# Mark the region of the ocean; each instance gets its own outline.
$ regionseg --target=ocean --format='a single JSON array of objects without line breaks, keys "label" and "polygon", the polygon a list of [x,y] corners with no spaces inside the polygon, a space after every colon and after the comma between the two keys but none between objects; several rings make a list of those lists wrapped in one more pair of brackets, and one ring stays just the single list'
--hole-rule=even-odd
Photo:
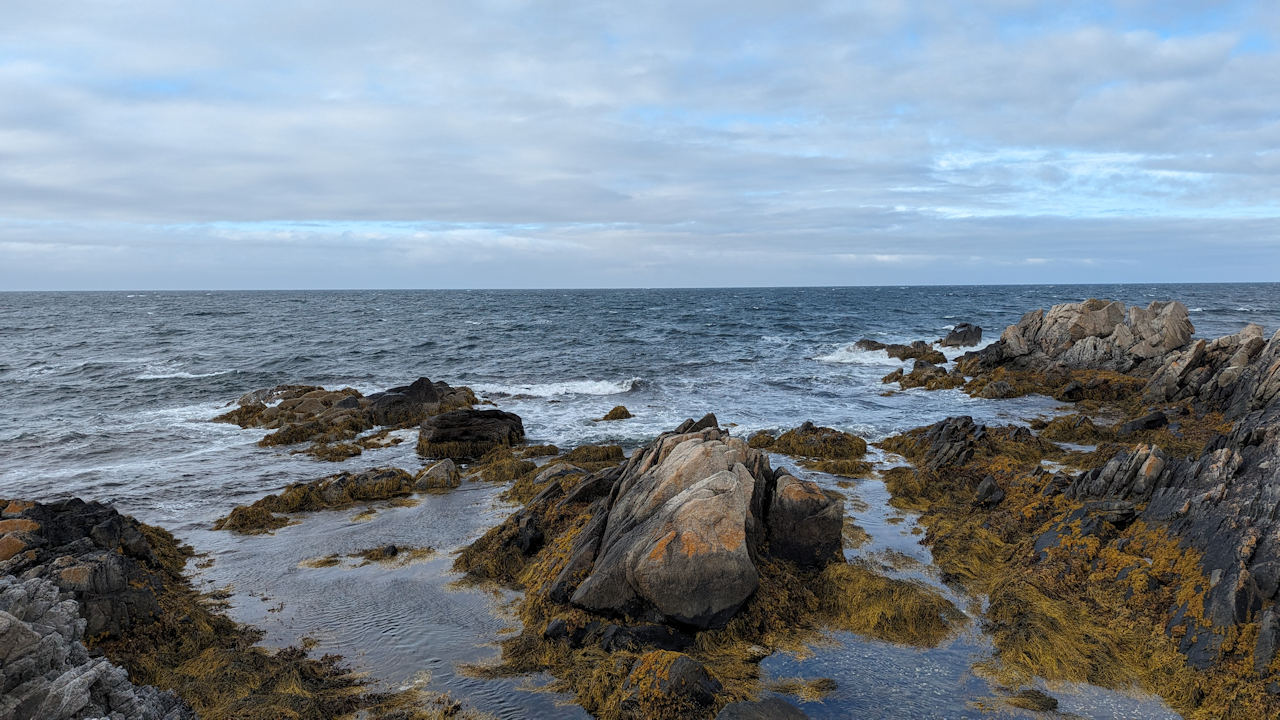
[{"label": "ocean", "polygon": [[[371,520],[355,520],[350,512],[321,513],[273,536],[241,537],[209,530],[213,519],[281,487],[346,469],[391,465],[417,470],[411,430],[400,433],[408,442],[335,464],[254,443],[266,432],[208,422],[244,392],[287,382],[350,387],[369,393],[424,377],[464,386],[523,418],[530,442],[569,446],[608,442],[633,448],[684,420],[711,411],[736,433],[791,428],[807,420],[860,434],[871,441],[956,414],[990,422],[1014,422],[1058,412],[1052,399],[981,400],[956,391],[884,393],[880,378],[904,363],[852,346],[863,336],[884,342],[938,339],[959,321],[982,325],[985,345],[1028,310],[1097,296],[1138,304],[1173,298],[1187,305],[1198,337],[1218,337],[1257,322],[1273,333],[1280,324],[1280,284],[597,290],[0,293],[0,496],[46,500],[70,496],[114,502],[121,511],[171,530],[213,561],[195,574],[205,589],[226,588],[235,617],[264,628],[268,644],[285,645],[308,636],[389,687],[413,683],[444,690],[500,716],[575,716],[579,711],[554,694],[530,691],[540,680],[481,681],[459,671],[456,664],[494,657],[493,640],[511,628],[502,597],[453,587],[449,556],[513,509],[496,500],[497,489],[477,482],[409,508],[384,508]],[[968,669],[988,645],[975,627],[942,648],[920,652],[844,635],[805,658],[770,657],[763,669],[776,677],[832,677],[840,688],[825,701],[801,706],[813,717],[899,717],[913,707],[918,717],[980,717],[987,684]],[[849,491],[851,513],[875,538],[863,553],[899,551],[920,560],[920,567],[901,571],[937,583],[908,518],[887,507],[882,484],[868,479]],[[436,560],[395,570],[301,567],[305,558],[386,543],[430,545],[440,551]],[[1086,717],[1176,717],[1157,700],[1080,686],[1055,690],[1064,710]],[[595,422],[614,405],[626,405],[636,417],[622,422]]]}]

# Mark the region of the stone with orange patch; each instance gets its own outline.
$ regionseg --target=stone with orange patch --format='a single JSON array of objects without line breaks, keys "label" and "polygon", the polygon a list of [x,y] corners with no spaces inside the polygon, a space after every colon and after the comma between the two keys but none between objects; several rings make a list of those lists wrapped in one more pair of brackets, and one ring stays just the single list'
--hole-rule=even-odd
[{"label": "stone with orange patch", "polygon": [[40,529],[39,523],[26,518],[12,518],[10,519],[0,520],[0,534],[5,534],[13,532],[34,532]]},{"label": "stone with orange patch", "polygon": [[9,560],[26,548],[26,543],[16,536],[11,534],[0,537],[0,562]]},{"label": "stone with orange patch", "polygon": [[13,500],[8,502],[2,511],[0,511],[0,516],[7,517],[15,516],[34,506],[33,502]]}]

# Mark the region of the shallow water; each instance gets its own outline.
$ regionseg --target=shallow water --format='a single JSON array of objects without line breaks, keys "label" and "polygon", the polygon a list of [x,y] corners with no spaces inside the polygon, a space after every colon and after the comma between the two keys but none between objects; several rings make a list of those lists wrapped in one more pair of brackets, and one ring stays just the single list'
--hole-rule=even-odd
[{"label": "shallow water", "polygon": [[[169,528],[214,560],[197,575],[208,588],[230,586],[233,615],[263,628],[274,645],[316,639],[316,652],[341,652],[356,667],[391,685],[425,680],[503,717],[574,715],[556,695],[518,690],[528,681],[482,681],[463,676],[455,665],[495,657],[493,642],[513,622],[501,612],[502,598],[451,587],[450,552],[474,539],[511,509],[495,501],[497,489],[472,483],[454,494],[421,496],[416,508],[383,508],[369,521],[355,522],[355,510],[314,514],[272,536],[244,537],[209,531],[212,519],[291,482],[310,480],[343,469],[388,465],[418,469],[411,432],[406,443],[335,464],[254,444],[263,432],[207,422],[244,391],[291,381],[374,391],[424,376],[469,386],[522,417],[531,440],[569,447],[588,442],[618,442],[629,448],[710,409],[740,434],[812,420],[876,439],[956,414],[1006,423],[1056,411],[1048,398],[981,401],[954,391],[883,394],[879,378],[903,363],[851,348],[863,336],[889,341],[937,338],[958,321],[982,324],[989,342],[1026,310],[1099,295],[1137,303],[1175,297],[1188,305],[1200,336],[1218,336],[1257,321],[1273,332],[1280,323],[1280,285],[562,291],[207,293],[0,293],[0,495],[47,499],[72,495],[115,502],[122,511]],[[968,669],[988,648],[975,630],[935,650],[919,652],[843,634],[803,661],[776,655],[763,663],[771,676],[833,677],[840,688],[823,703],[804,706],[813,717],[864,716],[977,717],[992,691]],[[895,570],[936,584],[908,517],[893,524],[882,485],[872,479],[847,490],[869,506],[853,513],[874,539],[861,553],[901,552],[926,564]],[[390,543],[437,548],[434,559],[404,567],[304,568],[300,560]],[[1064,709],[1085,717],[1158,717],[1168,713],[1159,703],[1088,688],[1054,690]],[[593,422],[616,404],[626,404],[637,417],[613,424]]]}]

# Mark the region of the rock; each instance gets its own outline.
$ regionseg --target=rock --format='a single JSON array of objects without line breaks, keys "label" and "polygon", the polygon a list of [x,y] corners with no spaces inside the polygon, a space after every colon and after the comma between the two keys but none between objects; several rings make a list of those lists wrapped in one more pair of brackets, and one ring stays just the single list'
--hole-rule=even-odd
[{"label": "rock", "polygon": [[885,346],[884,350],[889,356],[903,361],[917,359],[921,359],[933,364],[942,364],[947,362],[945,355],[932,347],[929,343],[918,339],[909,345],[893,344]]},{"label": "rock", "polygon": [[153,687],[132,685],[124,669],[99,658],[91,658],[83,643],[86,622],[78,616],[78,604],[49,581],[36,577],[21,581],[11,576],[0,576],[0,665],[0,717],[16,720],[68,720],[90,717],[118,720],[195,720],[196,714],[173,693],[160,691]]},{"label": "rock", "polygon": [[575,592],[571,601],[589,610],[628,613],[650,605],[666,620],[701,628],[719,626],[726,622],[756,589],[759,578],[748,549],[751,513],[757,482],[745,464],[753,453],[741,439],[722,437],[718,430],[704,430],[705,435],[669,437],[668,446],[657,449],[651,469],[624,478],[619,485],[593,569]]},{"label": "rock", "polygon": [[451,489],[459,487],[461,483],[461,476],[456,464],[450,459],[446,458],[422,469],[414,478],[414,489],[421,491],[447,489]]},{"label": "rock", "polygon": [[758,584],[757,557],[767,556],[815,567],[840,558],[843,505],[812,483],[770,468],[767,455],[715,426],[687,432],[699,422],[685,421],[678,432],[666,433],[618,465],[589,474],[576,485],[552,482],[520,510],[461,553],[457,566],[475,577],[513,582],[506,570],[552,539],[529,542],[536,532],[544,532],[569,506],[591,518],[576,534],[565,565],[549,586],[548,599],[605,615],[670,626],[702,629],[723,626],[755,591]]},{"label": "rock", "polygon": [[1049,712],[1056,711],[1059,705],[1059,700],[1037,689],[1025,689],[1009,697],[1007,701],[1011,706],[1041,712]]},{"label": "rock", "polygon": [[982,337],[982,328],[976,325],[967,322],[963,322],[958,324],[943,338],[937,343],[945,347],[972,347],[980,344]]},{"label": "rock", "polygon": [[1118,437],[1125,437],[1137,432],[1162,428],[1168,425],[1168,419],[1164,412],[1157,411],[1127,422],[1120,426],[1117,432]]},{"label": "rock", "polygon": [[383,500],[410,494],[417,488],[417,480],[406,471],[396,468],[376,468],[356,473],[345,472],[325,477],[312,482],[291,484],[278,495],[269,495],[248,506],[237,506],[231,513],[215,522],[213,530],[227,530],[249,534],[258,534],[271,531],[287,524],[287,519],[278,514],[306,512],[345,507],[355,503]]},{"label": "rock", "polygon": [[1185,307],[1179,302],[1154,302],[1145,308],[1136,306],[1126,309],[1123,303],[1091,299],[1085,302],[1056,305],[1047,312],[1038,310],[1028,313],[1016,324],[1006,328],[999,341],[979,351],[967,354],[960,362],[967,372],[977,374],[1003,367],[1013,370],[1044,371],[1053,366],[1081,370],[1086,369],[1149,373],[1162,365],[1166,356],[1187,346],[1194,331]]},{"label": "rock", "polygon": [[659,650],[641,655],[623,685],[625,696],[621,704],[622,717],[629,718],[671,717],[695,717],[708,711],[715,704],[715,696],[722,688],[721,683],[709,674],[704,666],[686,655],[675,652]]},{"label": "rock", "polygon": [[1003,380],[996,380],[985,385],[979,393],[979,397],[986,399],[1004,399],[1016,397],[1018,393],[1011,384]]},{"label": "rock", "polygon": [[613,421],[629,419],[633,417],[629,410],[624,406],[620,405],[615,407],[602,417],[599,421]]},{"label": "rock", "polygon": [[829,497],[815,484],[801,481],[779,469],[777,475],[768,517],[769,550],[771,555],[808,567],[822,567],[841,557],[843,516],[842,506]]},{"label": "rock", "polygon": [[988,474],[979,484],[975,491],[974,503],[984,507],[992,507],[998,504],[1004,499],[1005,495],[1004,491],[998,486],[994,477]]},{"label": "rock", "polygon": [[524,430],[520,416],[498,410],[477,410],[467,409],[453,411],[430,417],[422,422],[417,449],[421,456],[460,459],[476,459],[495,447],[514,445],[524,440]]},{"label": "rock", "polygon": [[352,440],[363,431],[378,426],[406,426],[418,423],[428,416],[459,408],[469,407],[477,401],[471,389],[463,387],[454,388],[443,382],[434,382],[424,377],[409,385],[397,387],[365,397],[352,388],[331,391],[317,386],[283,385],[246,394],[239,399],[237,408],[214,419],[215,422],[230,422],[243,426],[275,429],[258,443],[264,446],[284,445],[308,441],[315,443],[318,453],[323,453],[326,445]]},{"label": "rock", "polygon": [[904,374],[902,369],[897,369],[882,379],[882,383],[898,382],[903,389],[922,387],[932,390],[955,388],[965,385],[964,375],[949,373],[944,369],[922,359],[916,359],[910,373]]},{"label": "rock", "polygon": [[712,413],[708,413],[699,420],[695,421],[688,419],[681,424],[674,432],[678,434],[694,433],[705,429],[718,428],[719,424],[716,416]]},{"label": "rock", "polygon": [[1059,391],[1055,398],[1060,402],[1078,402],[1084,399],[1085,395],[1085,389],[1082,383],[1078,381],[1071,381]]},{"label": "rock", "polygon": [[692,636],[665,625],[645,624],[633,626],[610,624],[599,635],[599,645],[605,652],[626,651],[638,651],[646,649],[655,649],[673,651],[680,651],[692,644]]},{"label": "rock", "polygon": [[789,702],[777,697],[772,697],[756,701],[741,701],[728,704],[715,716],[715,720],[806,720],[808,716]]},{"label": "rock", "polygon": [[1280,648],[1280,617],[1275,608],[1270,608],[1262,613],[1257,639],[1254,650],[1253,657],[1255,670],[1261,677],[1268,674],[1267,670]]},{"label": "rock", "polygon": [[859,459],[865,455],[867,447],[865,440],[855,435],[830,428],[817,426],[811,422],[807,421],[800,426],[784,433],[771,444],[769,449],[774,452],[795,456],[830,460]]},{"label": "rock", "polygon": [[888,346],[884,343],[879,342],[868,338],[864,338],[857,341],[854,345],[857,350],[866,351],[878,351],[886,349]]},{"label": "rock", "polygon": [[977,442],[985,434],[985,428],[976,424],[970,416],[960,416],[946,419],[929,427],[924,434],[925,448],[923,467],[930,471],[935,472],[948,467],[958,467],[967,463],[972,457]]}]

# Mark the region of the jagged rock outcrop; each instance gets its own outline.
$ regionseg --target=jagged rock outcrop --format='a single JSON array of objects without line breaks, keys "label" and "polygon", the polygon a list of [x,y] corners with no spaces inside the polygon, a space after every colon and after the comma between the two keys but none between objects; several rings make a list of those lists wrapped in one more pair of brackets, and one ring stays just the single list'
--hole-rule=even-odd
[{"label": "jagged rock outcrop", "polygon": [[[275,430],[260,441],[263,446],[282,445],[310,441],[320,446],[352,440],[361,433],[377,426],[402,427],[416,424],[433,415],[473,405],[478,401],[469,388],[452,386],[423,377],[409,385],[396,387],[366,396],[354,389],[328,390],[318,386],[298,385],[283,385],[247,393],[237,400],[237,408],[218,417],[214,421]],[[361,448],[353,445],[348,455],[358,454]]]},{"label": "jagged rock outcrop", "polygon": [[1013,370],[1042,371],[1054,366],[1076,370],[1108,370],[1127,373],[1154,371],[1169,353],[1182,349],[1190,342],[1194,329],[1185,307],[1179,302],[1154,302],[1145,308],[1134,306],[1128,308],[1121,302],[1091,299],[1084,302],[1055,305],[1047,312],[1038,310],[1025,314],[1017,324],[1008,327],[996,343],[963,357],[962,367],[971,375],[1003,367]]},{"label": "jagged rock outcrop", "polygon": [[977,346],[982,341],[982,327],[966,322],[961,322],[954,326],[944,337],[937,341],[942,347],[970,347]]},{"label": "jagged rock outcrop", "polygon": [[[1251,326],[1239,333],[1207,343],[1201,340],[1183,352],[1170,356],[1149,382],[1145,394],[1148,400],[1193,402],[1200,412],[1219,412],[1234,423],[1233,429],[1210,443],[1198,458],[1176,458],[1147,445],[1117,455],[1102,467],[1079,475],[1065,491],[1070,497],[1082,500],[1115,500],[1146,507],[1137,517],[1149,523],[1166,526],[1180,541],[1202,552],[1204,568],[1211,581],[1205,595],[1204,618],[1183,618],[1191,623],[1202,623],[1201,632],[1188,632],[1181,642],[1190,659],[1202,667],[1213,661],[1216,650],[1231,627],[1260,620],[1280,602],[1280,403],[1280,333],[1263,343],[1259,327]],[[1274,656],[1272,641],[1264,632],[1258,640],[1259,654]]]},{"label": "jagged rock outcrop", "polygon": [[464,459],[477,459],[496,447],[513,445],[523,442],[525,435],[521,418],[516,414],[493,409],[487,410],[461,409],[428,418],[421,423],[417,452],[424,457]]},{"label": "jagged rock outcrop", "polygon": [[76,500],[37,504],[12,501],[0,512],[0,548],[0,572],[26,578],[46,578],[62,591],[73,593],[86,622],[85,634],[90,637],[121,637],[137,625],[148,621],[159,614],[158,591],[163,582],[163,569],[159,558],[137,522],[123,516],[108,506]]},{"label": "jagged rock outcrop", "polygon": [[1144,400],[1150,404],[1189,401],[1201,406],[1219,410],[1234,418],[1269,405],[1280,393],[1280,374],[1275,371],[1280,359],[1280,331],[1267,342],[1262,326],[1250,324],[1240,332],[1211,341],[1198,340],[1182,351],[1169,356],[1161,367],[1153,374],[1144,391]]},{"label": "jagged rock outcrop", "polygon": [[162,692],[151,686],[134,686],[125,670],[104,659],[91,657],[83,642],[87,622],[80,616],[78,602],[51,582],[37,576],[23,581],[7,574],[0,577],[0,717],[10,720],[70,720],[89,717],[116,720],[195,720],[196,714],[172,692]]}]

